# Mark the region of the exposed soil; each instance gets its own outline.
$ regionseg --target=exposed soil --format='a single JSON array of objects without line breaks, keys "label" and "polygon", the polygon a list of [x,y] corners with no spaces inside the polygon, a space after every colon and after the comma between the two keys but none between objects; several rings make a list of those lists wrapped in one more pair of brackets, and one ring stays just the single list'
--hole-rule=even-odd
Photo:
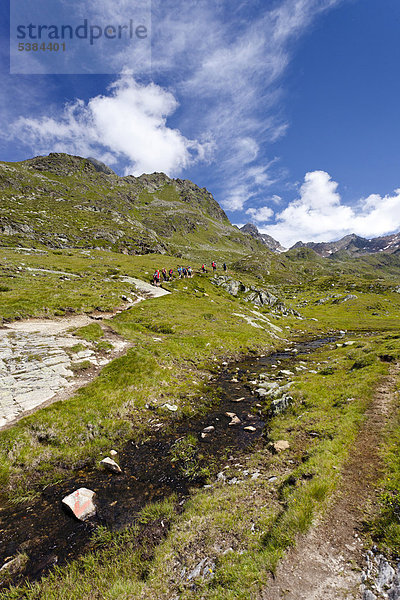
[{"label": "exposed soil", "polygon": [[366,413],[366,418],[351,452],[349,460],[344,470],[340,486],[324,516],[319,520],[307,534],[299,538],[295,547],[290,551],[278,567],[275,579],[265,588],[261,596],[262,600],[338,600],[342,598],[348,600],[360,597],[360,572],[363,567],[363,522],[373,515],[376,497],[376,486],[382,474],[382,465],[379,453],[381,437],[394,397],[400,365],[396,365],[380,384]]}]

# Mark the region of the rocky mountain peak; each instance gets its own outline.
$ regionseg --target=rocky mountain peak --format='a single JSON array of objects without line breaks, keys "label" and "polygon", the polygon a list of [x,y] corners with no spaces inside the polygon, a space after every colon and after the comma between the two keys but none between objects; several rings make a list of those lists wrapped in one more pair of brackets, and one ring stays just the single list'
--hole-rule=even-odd
[{"label": "rocky mountain peak", "polygon": [[247,234],[256,239],[262,243],[274,252],[282,252],[286,249],[276,240],[271,236],[267,234],[261,234],[258,229],[253,223],[248,223],[239,229],[243,232]]}]

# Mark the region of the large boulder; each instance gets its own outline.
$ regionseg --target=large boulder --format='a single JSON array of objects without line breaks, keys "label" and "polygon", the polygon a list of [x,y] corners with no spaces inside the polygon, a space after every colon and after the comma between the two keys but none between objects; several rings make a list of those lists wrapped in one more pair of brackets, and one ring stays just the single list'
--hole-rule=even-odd
[{"label": "large boulder", "polygon": [[248,288],[241,282],[233,279],[228,276],[216,276],[210,281],[215,285],[224,289],[230,294],[234,296],[237,296],[239,292],[247,292]]}]

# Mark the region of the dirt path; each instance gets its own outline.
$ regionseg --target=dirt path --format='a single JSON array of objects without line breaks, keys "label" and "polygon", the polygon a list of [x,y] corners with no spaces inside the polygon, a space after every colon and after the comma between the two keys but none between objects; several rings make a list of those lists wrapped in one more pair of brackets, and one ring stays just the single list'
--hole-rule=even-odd
[{"label": "dirt path", "polygon": [[261,595],[262,600],[348,600],[360,598],[360,570],[363,566],[363,544],[361,536],[361,527],[366,515],[372,514],[376,492],[375,487],[380,477],[382,466],[379,455],[378,448],[396,388],[396,378],[400,371],[400,365],[396,365],[381,383],[367,412],[365,421],[352,450],[350,459],[344,470],[340,487],[326,513],[307,535],[301,537],[298,541],[296,547],[289,552],[278,568],[275,580],[266,587]]}]

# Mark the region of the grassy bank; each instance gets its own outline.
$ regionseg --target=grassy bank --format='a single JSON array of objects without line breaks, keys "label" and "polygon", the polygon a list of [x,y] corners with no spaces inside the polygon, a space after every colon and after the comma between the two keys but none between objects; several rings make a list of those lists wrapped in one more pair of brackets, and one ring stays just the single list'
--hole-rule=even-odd
[{"label": "grassy bank", "polygon": [[[351,346],[331,346],[314,354],[302,357],[307,369],[295,375],[294,403],[286,413],[276,417],[269,423],[267,439],[252,453],[226,460],[219,468],[224,475],[210,480],[211,487],[195,492],[185,506],[177,512],[174,500],[150,507],[139,518],[136,526],[124,532],[114,534],[100,530],[93,544],[93,552],[63,569],[58,569],[41,583],[10,590],[0,597],[59,600],[126,599],[202,598],[223,600],[256,598],[287,548],[295,542],[296,535],[306,531],[319,511],[323,509],[340,480],[341,473],[377,384],[389,367],[379,357],[390,351],[398,357],[400,346],[390,338],[382,336],[378,338],[356,338]],[[145,534],[140,534],[142,524],[147,522],[148,531],[161,528],[161,521],[169,533],[159,536],[154,547]],[[269,450],[269,443],[287,439],[291,448],[275,455]]]}]

